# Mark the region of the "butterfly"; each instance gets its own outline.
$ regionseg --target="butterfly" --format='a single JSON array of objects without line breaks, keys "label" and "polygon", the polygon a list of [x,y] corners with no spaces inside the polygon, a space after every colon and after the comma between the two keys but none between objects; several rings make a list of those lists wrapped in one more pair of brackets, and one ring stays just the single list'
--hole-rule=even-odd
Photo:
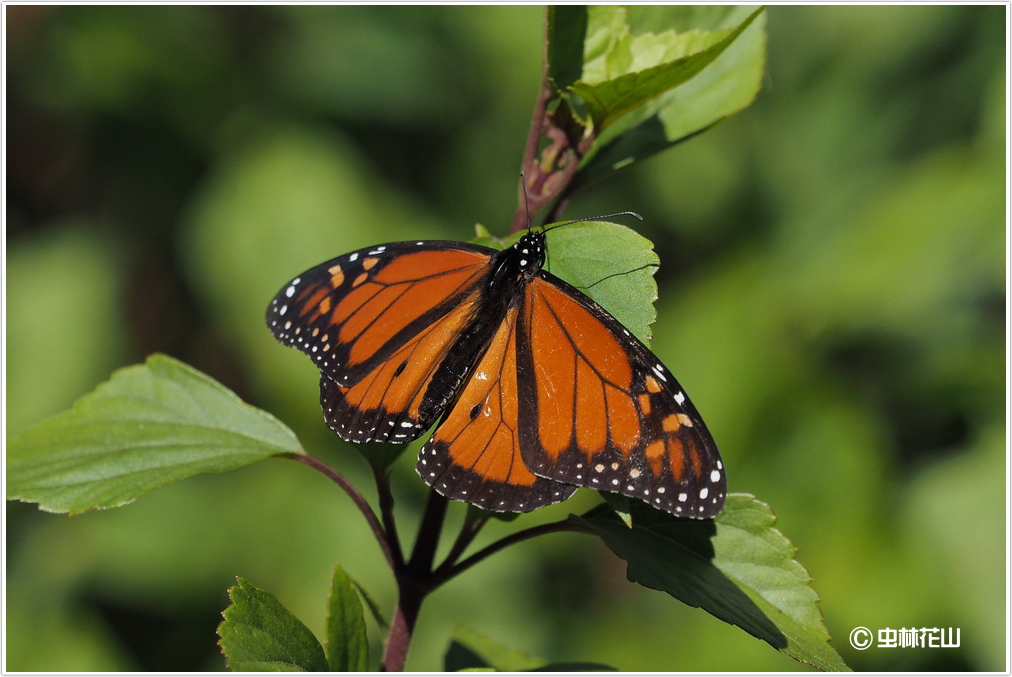
[{"label": "butterfly", "polygon": [[448,241],[397,242],[361,249],[317,265],[285,284],[269,305],[265,320],[276,339],[307,354],[320,371],[321,403],[327,424],[345,441],[403,443],[419,438],[439,420],[419,454],[416,471],[437,493],[497,512],[525,512],[564,500],[580,486],[622,494],[678,516],[706,519],[719,513],[726,497],[726,477],[718,449],[704,422],[678,382],[652,352],[608,312],[582,292],[544,269],[548,228],[530,229],[513,245],[501,251],[480,245]]}]

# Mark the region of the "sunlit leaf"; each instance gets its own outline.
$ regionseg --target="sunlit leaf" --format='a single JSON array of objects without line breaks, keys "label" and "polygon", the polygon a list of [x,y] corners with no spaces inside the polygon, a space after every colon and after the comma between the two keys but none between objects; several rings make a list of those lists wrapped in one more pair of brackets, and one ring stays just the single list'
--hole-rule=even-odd
[{"label": "sunlit leaf", "polygon": [[[755,11],[733,29],[709,32],[695,31],[679,34],[672,30],[661,34],[648,33],[640,36],[623,35],[598,59],[585,64],[584,80],[574,83],[571,89],[582,98],[589,108],[596,128],[600,132],[624,115],[692,79],[716,60],[751,24],[762,10]],[[614,35],[614,28],[609,25],[605,30]],[[588,35],[588,42],[594,38]]]},{"label": "sunlit leaf", "polygon": [[[547,235],[548,256],[545,268],[584,293],[603,307],[636,336],[649,345],[650,326],[657,317],[653,305],[657,298],[657,287],[653,276],[660,262],[651,242],[628,227],[615,223],[599,221],[577,223],[552,230]],[[501,240],[483,232],[474,242],[500,249],[513,245],[523,233],[519,233]]]},{"label": "sunlit leaf", "polygon": [[[585,183],[666,148],[747,107],[754,99],[760,88],[765,65],[765,18],[758,9],[747,15],[749,8],[728,6],[713,10],[706,20],[722,27],[711,30],[690,29],[678,34],[669,29],[659,33],[645,33],[617,42],[612,51],[621,51],[624,44],[630,52],[622,65],[631,71],[611,79],[574,84],[574,91],[589,98],[588,104],[596,116],[598,138],[581,163],[578,180]],[[629,22],[656,28],[687,23],[683,15],[692,8],[671,6],[660,8],[628,8]],[[608,72],[608,63],[615,72],[619,72],[618,57],[612,54],[610,58],[596,57],[602,65],[590,74],[602,77]],[[650,11],[647,21],[637,14],[641,11]],[[602,6],[595,12],[608,12]],[[593,53],[588,45],[588,59]]]},{"label": "sunlit leaf", "polygon": [[23,432],[9,442],[7,458],[7,498],[38,503],[43,510],[76,513],[91,509],[121,506],[158,487],[203,472],[226,472],[275,455],[302,452],[294,434],[274,417],[241,401],[236,395],[203,373],[164,355],[152,355],[145,364],[128,367],[115,372],[111,379],[80,399],[73,408]]},{"label": "sunlit leaf", "polygon": [[648,344],[651,336],[650,326],[657,317],[653,304],[657,298],[657,289],[654,275],[660,262],[651,242],[628,227],[606,222],[591,222],[558,228],[548,233],[549,270],[591,297],[641,340]]}]

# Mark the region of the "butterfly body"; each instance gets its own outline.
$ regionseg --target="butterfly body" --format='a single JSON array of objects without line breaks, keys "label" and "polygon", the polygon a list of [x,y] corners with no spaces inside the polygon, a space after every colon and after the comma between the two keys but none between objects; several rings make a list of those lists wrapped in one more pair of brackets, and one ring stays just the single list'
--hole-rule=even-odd
[{"label": "butterfly body", "polygon": [[345,440],[402,443],[416,439],[440,419],[419,455],[417,469],[422,478],[442,494],[492,510],[521,512],[566,499],[580,486],[626,494],[678,515],[707,519],[721,510],[727,483],[717,448],[697,411],[662,363],[610,314],[578,290],[545,270],[545,231],[531,231],[503,252],[472,244],[436,241],[395,243],[357,251],[314,267],[285,286],[268,307],[267,323],[278,340],[310,355],[321,372],[321,401],[328,424]]}]

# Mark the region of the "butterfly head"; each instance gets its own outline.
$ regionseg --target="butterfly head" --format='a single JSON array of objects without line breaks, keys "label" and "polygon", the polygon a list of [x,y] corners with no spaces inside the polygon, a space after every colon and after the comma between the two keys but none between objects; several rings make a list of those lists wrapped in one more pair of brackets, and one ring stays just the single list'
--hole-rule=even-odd
[{"label": "butterfly head", "polygon": [[512,246],[518,261],[521,274],[529,281],[544,265],[546,253],[546,239],[544,230],[530,230]]}]

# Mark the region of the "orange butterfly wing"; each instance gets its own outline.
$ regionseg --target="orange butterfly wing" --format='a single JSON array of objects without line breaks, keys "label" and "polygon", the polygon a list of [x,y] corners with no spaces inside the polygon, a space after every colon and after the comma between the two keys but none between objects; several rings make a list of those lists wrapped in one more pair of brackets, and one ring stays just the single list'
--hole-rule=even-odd
[{"label": "orange butterfly wing", "polygon": [[446,359],[454,341],[480,311],[481,291],[494,250],[462,243],[433,241],[391,244],[360,250],[314,267],[285,286],[268,307],[267,323],[278,340],[309,354],[321,372],[321,401],[328,424],[345,440],[355,442],[373,441],[407,442],[420,436],[437,418],[459,383],[460,376],[447,375],[433,387],[433,380]]},{"label": "orange butterfly wing", "polygon": [[726,480],[719,453],[703,421],[673,376],[641,342],[602,308],[573,287],[542,270],[527,285],[517,327],[517,351],[520,447],[525,464],[536,474],[558,481],[627,495],[677,515],[703,518],[719,513],[726,495]]},{"label": "orange butterfly wing", "polygon": [[420,476],[442,495],[455,499],[464,500],[489,510],[524,512],[568,498],[577,488],[534,475],[521,459],[518,435],[518,392],[516,358],[516,328],[518,309],[514,304],[498,327],[487,350],[480,360],[430,439],[422,448],[416,468]]},{"label": "orange butterfly wing", "polygon": [[267,322],[277,339],[310,355],[321,372],[321,401],[328,424],[346,441],[406,442],[417,438],[442,414],[442,420],[420,453],[417,471],[439,493],[493,510],[523,512],[566,499],[580,486],[621,493],[678,515],[707,519],[721,510],[726,493],[726,480],[717,448],[700,416],[675,379],[654,355],[602,308],[573,287],[541,269],[544,258],[544,232],[531,232],[503,253],[475,245],[438,241],[391,244],[360,250],[319,265],[285,285],[268,307]]}]

